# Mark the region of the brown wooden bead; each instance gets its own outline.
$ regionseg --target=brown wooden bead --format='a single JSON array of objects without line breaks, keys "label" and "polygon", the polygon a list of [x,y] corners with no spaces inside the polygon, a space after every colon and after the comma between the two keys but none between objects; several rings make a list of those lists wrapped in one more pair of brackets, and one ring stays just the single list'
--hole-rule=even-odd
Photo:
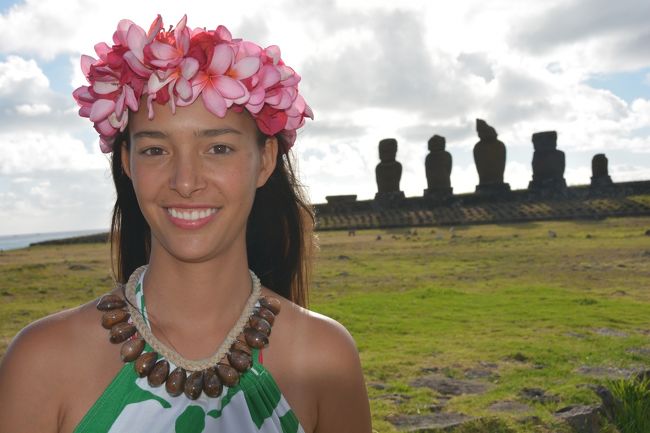
[{"label": "brown wooden bead", "polygon": [[250,327],[259,331],[268,336],[270,336],[271,330],[271,326],[269,322],[262,318],[258,316],[252,316],[249,321]]},{"label": "brown wooden bead", "polygon": [[223,389],[223,385],[221,381],[215,368],[209,368],[204,371],[203,382],[203,390],[205,394],[209,397],[217,397],[221,394]]},{"label": "brown wooden bead", "polygon": [[255,315],[264,319],[271,325],[275,324],[274,323],[275,315],[269,310],[263,307],[260,307],[255,314]]},{"label": "brown wooden bead", "polygon": [[251,368],[252,364],[252,356],[244,352],[238,351],[231,351],[228,355],[228,360],[232,367],[234,367],[238,372],[244,372]]},{"label": "brown wooden bead", "polygon": [[281,307],[281,303],[280,303],[279,299],[272,297],[261,297],[259,300],[261,306],[265,307],[266,308],[271,311],[274,315],[278,315],[280,311]]},{"label": "brown wooden bead", "polygon": [[104,312],[102,316],[102,326],[106,329],[111,329],[114,325],[118,323],[125,322],[130,318],[130,314],[124,310],[116,309],[118,310],[112,310]]},{"label": "brown wooden bead", "polygon": [[147,377],[149,385],[153,387],[157,387],[162,385],[167,379],[169,372],[169,362],[163,359],[157,362]]},{"label": "brown wooden bead", "polygon": [[180,367],[175,368],[170,375],[169,375],[165,384],[165,387],[168,394],[174,397],[178,396],[183,393],[185,387],[186,379],[186,373],[184,369]]},{"label": "brown wooden bead", "polygon": [[252,352],[250,348],[246,343],[245,341],[245,337],[241,334],[242,340],[238,338],[231,346],[230,350],[233,351],[238,351],[243,352],[249,355],[252,355]]},{"label": "brown wooden bead", "polygon": [[151,371],[155,365],[158,355],[156,352],[148,352],[140,355],[136,360],[134,364],[134,368],[139,377],[144,377],[148,375]]},{"label": "brown wooden bead", "polygon": [[97,304],[97,309],[101,311],[106,311],[110,310],[119,309],[126,307],[126,303],[120,296],[113,294],[108,294],[101,297]]},{"label": "brown wooden bead", "polygon": [[125,341],[135,334],[137,330],[134,325],[126,322],[116,323],[111,329],[110,332],[110,342],[115,344],[120,343]]},{"label": "brown wooden bead", "polygon": [[219,363],[216,367],[217,372],[221,381],[225,386],[232,387],[238,384],[240,376],[238,372],[232,366],[223,363]]},{"label": "brown wooden bead", "polygon": [[123,362],[129,362],[133,361],[138,358],[144,349],[145,345],[145,341],[141,338],[136,338],[125,341],[120,350],[120,355]]},{"label": "brown wooden bead", "polygon": [[191,373],[188,377],[185,383],[184,392],[187,397],[192,400],[196,400],[200,395],[203,389],[203,378],[204,374],[203,371],[197,371]]},{"label": "brown wooden bead", "polygon": [[250,328],[247,328],[243,331],[246,338],[247,344],[252,347],[257,349],[264,348],[268,343],[268,337],[262,333],[254,329]]}]

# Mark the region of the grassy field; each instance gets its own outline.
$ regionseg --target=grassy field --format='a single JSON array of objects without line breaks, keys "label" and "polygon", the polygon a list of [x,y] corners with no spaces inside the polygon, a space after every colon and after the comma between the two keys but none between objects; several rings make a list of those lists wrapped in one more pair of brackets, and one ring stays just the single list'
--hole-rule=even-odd
[{"label": "grassy field", "polygon": [[[397,416],[430,414],[436,411],[457,412],[486,420],[492,427],[475,430],[499,432],[556,432],[565,430],[552,414],[566,405],[596,403],[599,399],[588,386],[650,366],[650,238],[644,234],[650,227],[650,218],[624,218],[585,222],[556,222],[440,228],[360,231],[353,238],[342,232],[319,232],[320,251],[315,266],[310,307],[340,321],[350,330],[358,343],[370,395],[374,427],[379,432],[397,432],[391,421]],[[0,354],[20,327],[37,318],[95,297],[111,287],[108,246],[96,244],[29,248],[0,254]],[[455,379],[476,381],[486,386],[483,393],[454,396],[411,384],[432,374]],[[501,401],[526,404],[515,411],[499,411],[490,406]],[[544,389],[546,399],[531,400],[520,393],[526,388]]]}]

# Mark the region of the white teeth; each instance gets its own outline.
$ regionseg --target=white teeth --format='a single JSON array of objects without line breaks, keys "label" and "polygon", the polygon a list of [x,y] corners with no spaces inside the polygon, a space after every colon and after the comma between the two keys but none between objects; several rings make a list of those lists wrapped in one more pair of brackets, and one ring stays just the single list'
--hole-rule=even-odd
[{"label": "white teeth", "polygon": [[203,209],[185,209],[171,208],[167,208],[168,213],[173,217],[176,218],[190,221],[194,221],[205,218],[217,212],[217,208]]}]

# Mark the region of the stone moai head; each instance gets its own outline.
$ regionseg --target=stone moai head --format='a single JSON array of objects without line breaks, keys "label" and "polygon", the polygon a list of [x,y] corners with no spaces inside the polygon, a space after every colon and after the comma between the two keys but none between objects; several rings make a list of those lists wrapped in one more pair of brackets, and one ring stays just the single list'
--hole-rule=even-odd
[{"label": "stone moai head", "polygon": [[608,160],[605,154],[596,154],[592,160],[592,173],[594,177],[601,177],[608,176]]},{"label": "stone moai head", "polygon": [[476,119],[476,130],[480,140],[493,140],[497,139],[498,134],[494,128],[481,119]]},{"label": "stone moai head", "polygon": [[445,147],[446,141],[444,137],[437,135],[432,136],[428,141],[428,148],[430,152],[440,152],[445,150]]},{"label": "stone moai head", "polygon": [[545,131],[543,132],[537,132],[532,135],[532,143],[533,141],[535,151],[551,151],[557,149],[557,131]]},{"label": "stone moai head", "polygon": [[397,146],[397,140],[393,138],[388,138],[380,140],[379,145],[379,157],[381,162],[393,162],[396,160]]}]

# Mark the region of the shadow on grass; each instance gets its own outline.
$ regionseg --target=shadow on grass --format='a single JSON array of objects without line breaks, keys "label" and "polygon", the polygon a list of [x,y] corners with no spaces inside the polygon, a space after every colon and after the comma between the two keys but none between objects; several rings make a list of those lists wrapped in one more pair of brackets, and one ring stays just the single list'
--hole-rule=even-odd
[{"label": "shadow on grass", "polygon": [[597,218],[593,219],[578,219],[571,222],[575,223],[576,225],[585,226],[597,226],[602,224],[606,219],[604,218]]},{"label": "shadow on grass", "polygon": [[507,422],[501,419],[494,417],[484,418],[464,423],[460,428],[456,429],[456,433],[487,433],[485,432],[494,433],[516,433],[516,430],[509,426]]},{"label": "shadow on grass", "polygon": [[525,223],[511,223],[495,224],[496,226],[515,230],[526,230],[537,229],[543,225],[541,223],[531,222],[527,222]]}]

